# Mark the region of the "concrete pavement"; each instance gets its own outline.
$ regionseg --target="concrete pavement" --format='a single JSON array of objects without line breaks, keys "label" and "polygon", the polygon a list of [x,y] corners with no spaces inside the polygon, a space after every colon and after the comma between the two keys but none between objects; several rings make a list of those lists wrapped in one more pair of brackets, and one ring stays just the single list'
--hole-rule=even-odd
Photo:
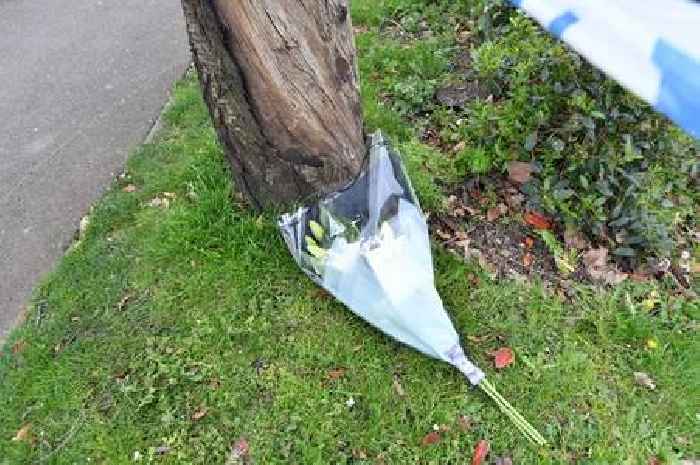
[{"label": "concrete pavement", "polygon": [[0,340],[17,321],[35,284],[52,267],[70,244],[81,218],[122,167],[129,152],[142,142],[166,100],[171,83],[184,72],[190,58],[179,0],[0,0]]}]

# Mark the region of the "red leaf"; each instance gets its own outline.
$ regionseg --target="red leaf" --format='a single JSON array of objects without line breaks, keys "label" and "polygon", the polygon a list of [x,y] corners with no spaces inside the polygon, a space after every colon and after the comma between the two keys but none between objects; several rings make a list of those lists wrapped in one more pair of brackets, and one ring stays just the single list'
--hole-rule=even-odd
[{"label": "red leaf", "polygon": [[514,354],[511,348],[506,347],[502,347],[497,350],[490,353],[491,356],[494,357],[494,364],[497,369],[501,369],[506,367],[512,364],[514,360]]},{"label": "red leaf", "polygon": [[547,230],[551,229],[552,225],[549,219],[543,215],[536,212],[526,212],[523,217],[525,223],[537,229]]},{"label": "red leaf", "polygon": [[435,444],[439,442],[440,440],[440,435],[439,433],[435,431],[431,431],[430,433],[426,434],[423,438],[421,442],[422,446],[427,446]]},{"label": "red leaf", "polygon": [[490,447],[488,441],[484,440],[480,440],[477,444],[475,448],[472,460],[472,465],[481,465],[488,454]]}]

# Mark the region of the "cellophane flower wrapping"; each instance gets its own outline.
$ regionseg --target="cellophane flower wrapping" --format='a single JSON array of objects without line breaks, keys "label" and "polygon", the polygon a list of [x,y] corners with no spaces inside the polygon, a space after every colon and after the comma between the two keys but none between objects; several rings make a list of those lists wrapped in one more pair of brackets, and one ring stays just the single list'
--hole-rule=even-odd
[{"label": "cellophane flower wrapping", "polygon": [[356,180],[344,189],[326,196],[316,203],[280,217],[279,226],[290,252],[303,271],[356,314],[390,336],[434,358],[443,360],[455,366],[476,386],[485,375],[465,357],[458,336],[435,288],[430,242],[427,224],[400,157],[378,131],[371,136],[366,165]]}]

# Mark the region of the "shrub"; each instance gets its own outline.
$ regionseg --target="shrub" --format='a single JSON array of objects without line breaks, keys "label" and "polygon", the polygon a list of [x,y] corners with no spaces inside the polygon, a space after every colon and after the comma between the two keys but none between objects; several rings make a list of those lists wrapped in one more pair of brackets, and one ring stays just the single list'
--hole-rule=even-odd
[{"label": "shrub", "polygon": [[[443,170],[431,171],[431,175],[444,181],[472,174],[504,169],[509,160],[533,161],[538,167],[536,178],[524,187],[530,208],[544,211],[562,223],[586,232],[596,245],[605,245],[621,258],[671,254],[684,227],[692,227],[698,196],[698,145],[664,117],[612,81],[503,0],[479,0],[471,2],[452,2],[445,0],[381,0],[374,2],[359,0],[353,6],[373,29],[357,38],[368,126],[388,126],[405,141],[425,128],[438,129],[442,147],[458,147],[457,153],[433,152]],[[461,108],[449,108],[434,99],[435,90],[446,82],[477,82],[491,97],[472,100]],[[471,56],[470,65],[450,68],[450,62],[467,51]],[[457,41],[457,33],[468,32],[467,43]],[[387,24],[402,31],[397,39]]]}]

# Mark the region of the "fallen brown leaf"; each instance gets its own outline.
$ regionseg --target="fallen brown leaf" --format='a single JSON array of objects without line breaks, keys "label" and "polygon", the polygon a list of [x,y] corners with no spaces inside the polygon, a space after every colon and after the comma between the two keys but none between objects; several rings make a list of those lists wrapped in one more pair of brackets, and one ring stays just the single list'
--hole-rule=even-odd
[{"label": "fallen brown leaf", "polygon": [[480,440],[476,445],[474,451],[472,459],[472,465],[481,465],[488,454],[490,447],[488,441],[484,440]]},{"label": "fallen brown leaf", "polygon": [[655,456],[651,456],[653,457],[650,457],[647,463],[647,465],[660,465],[662,464],[661,460],[657,457]]},{"label": "fallen brown leaf", "polygon": [[494,351],[489,354],[494,358],[494,365],[497,369],[501,369],[506,367],[510,365],[514,362],[514,353],[511,348],[507,347],[503,347]]},{"label": "fallen brown leaf", "polygon": [[534,240],[532,237],[526,236],[523,242],[525,246],[527,249],[531,249],[534,245]]},{"label": "fallen brown leaf", "polygon": [[364,26],[357,26],[353,25],[353,31],[355,35],[356,35],[368,32],[368,27]]},{"label": "fallen brown leaf", "polygon": [[359,460],[365,460],[368,458],[367,454],[365,450],[361,448],[353,448],[352,451],[352,455],[354,459]]},{"label": "fallen brown leaf", "polygon": [[525,267],[530,268],[534,260],[534,256],[530,252],[526,252],[523,256],[522,262]]},{"label": "fallen brown leaf", "polygon": [[510,161],[507,166],[508,175],[508,179],[512,182],[519,184],[523,184],[530,180],[533,169],[532,165],[530,163],[515,161]]},{"label": "fallen brown leaf", "polygon": [[205,417],[206,416],[208,412],[207,408],[203,407],[201,407],[195,411],[191,416],[192,421],[198,421]]},{"label": "fallen brown leaf", "polygon": [[567,247],[576,249],[583,250],[589,247],[589,244],[581,232],[571,227],[566,227],[564,234],[564,242]]},{"label": "fallen brown leaf", "polygon": [[494,207],[487,210],[487,216],[486,214],[487,221],[492,222],[499,218],[501,216],[507,213],[508,209],[506,205],[501,203]]},{"label": "fallen brown leaf", "polygon": [[333,369],[328,372],[327,377],[329,380],[334,381],[339,379],[345,375],[346,369],[341,367],[340,367]]},{"label": "fallen brown leaf", "polygon": [[219,379],[217,378],[212,378],[209,383],[209,385],[210,389],[214,390],[218,390],[221,385],[221,383]]},{"label": "fallen brown leaf", "polygon": [[84,237],[84,235],[90,223],[90,219],[89,215],[87,215],[82,218],[81,219],[79,225],[79,237]]},{"label": "fallen brown leaf", "polygon": [[519,193],[515,193],[513,194],[506,195],[505,199],[506,203],[509,207],[513,209],[518,208],[522,205],[525,200],[525,196]]},{"label": "fallen brown leaf", "polygon": [[132,184],[128,184],[128,185],[122,188],[122,191],[126,193],[132,193],[136,191],[137,190],[136,186]]},{"label": "fallen brown leaf", "polygon": [[469,272],[466,276],[467,282],[472,286],[477,286],[481,283],[479,278],[476,274]]},{"label": "fallen brown leaf", "polygon": [[23,352],[27,346],[28,345],[26,341],[20,339],[13,344],[11,350],[14,355],[17,355]]},{"label": "fallen brown leaf", "polygon": [[628,278],[629,274],[627,273],[621,272],[615,269],[611,269],[606,272],[604,276],[604,280],[607,284],[612,285],[616,285],[624,281]]},{"label": "fallen brown leaf", "polygon": [[653,390],[657,387],[654,381],[647,373],[643,372],[634,372],[634,377],[636,384],[647,388]]},{"label": "fallen brown leaf", "polygon": [[640,283],[642,282],[646,282],[650,280],[650,278],[649,274],[642,272],[636,271],[629,276],[632,281]]},{"label": "fallen brown leaf", "polygon": [[457,35],[457,42],[462,45],[466,45],[469,41],[472,34],[471,31],[467,30],[461,30]]},{"label": "fallen brown leaf", "polygon": [[131,294],[127,293],[128,294],[124,295],[117,305],[117,311],[121,311],[126,307],[129,300],[132,297]]},{"label": "fallen brown leaf", "polygon": [[12,439],[12,441],[24,441],[28,439],[30,435],[30,432],[32,425],[29,421],[28,423],[26,423],[17,431],[15,435]]},{"label": "fallen brown leaf", "polygon": [[478,215],[481,212],[477,209],[469,206],[464,206],[465,210],[472,216]]},{"label": "fallen brown leaf", "polygon": [[468,240],[469,238],[467,234],[462,230],[459,230],[455,232],[455,238],[458,240]]},{"label": "fallen brown leaf", "polygon": [[155,197],[149,201],[148,205],[155,208],[169,208],[170,204],[170,199],[168,198]]},{"label": "fallen brown leaf", "polygon": [[471,240],[469,239],[465,239],[463,240],[459,240],[455,242],[455,246],[462,248],[463,255],[465,258],[469,258]]},{"label": "fallen brown leaf", "polygon": [[439,228],[436,231],[437,236],[441,239],[444,240],[448,240],[452,239],[452,235],[446,232]]},{"label": "fallen brown leaf", "polygon": [[394,390],[399,397],[405,397],[406,394],[403,388],[398,379],[398,378],[395,377],[393,381],[393,386]]},{"label": "fallen brown leaf", "polygon": [[523,216],[525,223],[537,229],[543,230],[547,230],[551,229],[552,225],[550,220],[545,216],[539,213],[530,211],[531,212],[526,212]]},{"label": "fallen brown leaf", "polygon": [[441,438],[439,433],[435,431],[431,431],[422,438],[421,444],[423,447],[435,444],[439,442]]},{"label": "fallen brown leaf", "polygon": [[591,249],[583,254],[582,259],[588,273],[593,279],[601,279],[607,269],[608,248],[603,247],[595,249]]},{"label": "fallen brown leaf", "polygon": [[311,291],[312,298],[324,299],[328,299],[332,296],[325,289],[318,287]]},{"label": "fallen brown leaf", "polygon": [[473,422],[471,418],[471,417],[461,414],[457,416],[457,420],[460,428],[463,432],[465,432],[471,429],[472,427]]},{"label": "fallen brown leaf", "polygon": [[594,249],[590,249],[582,255],[582,260],[588,273],[592,279],[604,282],[609,285],[616,285],[622,282],[628,278],[629,274],[625,273],[619,271],[608,263],[608,249],[604,247]]}]

